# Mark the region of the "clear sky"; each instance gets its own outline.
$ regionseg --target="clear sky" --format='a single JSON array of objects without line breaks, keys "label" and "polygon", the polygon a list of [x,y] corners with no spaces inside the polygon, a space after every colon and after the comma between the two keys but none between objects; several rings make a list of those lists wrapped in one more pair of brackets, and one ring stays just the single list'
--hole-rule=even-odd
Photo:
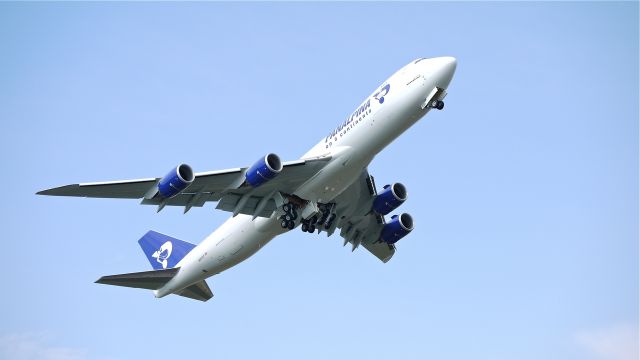
[{"label": "clear sky", "polygon": [[[461,3],[183,3],[0,3],[0,115],[2,250],[4,261],[0,302],[0,359],[173,359],[177,358],[302,359],[593,359],[630,360],[638,357],[638,3]],[[379,185],[399,180],[408,187],[409,199],[400,210],[413,214],[417,229],[399,243],[397,255],[386,265],[362,249],[352,253],[337,235],[330,238],[294,231],[277,238],[248,261],[208,280],[216,296],[206,304],[174,296],[156,300],[148,291],[93,284],[99,276],[151,269],[136,241],[150,228],[197,244],[229,216],[209,205],[183,215],[180,208],[168,208],[159,213],[134,201],[41,197],[35,191],[70,183],[161,176],[182,161],[201,171],[249,165],[269,151],[294,160],[338,125],[381,82],[412,59],[447,55],[459,59],[444,112],[432,112],[381,153],[369,167]]]}]

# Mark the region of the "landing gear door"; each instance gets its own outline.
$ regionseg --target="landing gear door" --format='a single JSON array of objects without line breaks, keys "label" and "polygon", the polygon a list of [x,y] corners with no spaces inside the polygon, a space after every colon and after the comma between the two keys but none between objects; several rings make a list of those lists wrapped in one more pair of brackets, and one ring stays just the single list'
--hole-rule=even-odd
[{"label": "landing gear door", "polygon": [[426,98],[425,101],[421,104],[421,108],[424,109],[428,106],[429,102],[434,98],[438,91],[438,88],[436,87],[435,86]]},{"label": "landing gear door", "polygon": [[434,100],[438,101],[442,101],[446,96],[447,95],[446,91],[437,87],[434,87],[433,89],[426,98],[424,102],[421,104],[421,108],[424,109],[429,106],[430,102]]}]

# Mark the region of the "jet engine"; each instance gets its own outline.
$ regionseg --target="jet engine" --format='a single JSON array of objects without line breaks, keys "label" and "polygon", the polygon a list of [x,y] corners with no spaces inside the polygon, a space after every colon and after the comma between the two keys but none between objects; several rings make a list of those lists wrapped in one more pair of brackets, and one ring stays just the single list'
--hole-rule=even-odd
[{"label": "jet engine", "polygon": [[187,188],[193,181],[195,177],[192,168],[186,164],[181,164],[171,171],[160,180],[158,184],[158,191],[163,198],[168,199],[175,196]]},{"label": "jet engine", "polygon": [[407,198],[407,193],[406,189],[404,185],[400,183],[395,183],[393,184],[384,186],[384,190],[375,197],[372,208],[375,212],[382,215],[386,215],[388,214],[400,206]]},{"label": "jet engine", "polygon": [[283,167],[280,159],[275,153],[270,153],[259,160],[247,170],[245,176],[246,182],[255,188],[263,184],[276,177],[281,171]]},{"label": "jet engine", "polygon": [[391,221],[385,224],[381,232],[380,239],[388,244],[394,244],[413,230],[414,226],[412,217],[406,213],[402,213],[400,216],[396,215],[392,216]]}]

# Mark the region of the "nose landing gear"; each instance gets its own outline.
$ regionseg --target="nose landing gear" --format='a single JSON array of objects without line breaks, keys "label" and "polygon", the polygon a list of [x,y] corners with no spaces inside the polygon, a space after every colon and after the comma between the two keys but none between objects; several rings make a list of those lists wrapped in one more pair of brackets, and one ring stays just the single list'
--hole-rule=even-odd
[{"label": "nose landing gear", "polygon": [[442,110],[444,107],[444,102],[441,100],[432,100],[429,105],[429,107],[434,108],[438,110]]}]

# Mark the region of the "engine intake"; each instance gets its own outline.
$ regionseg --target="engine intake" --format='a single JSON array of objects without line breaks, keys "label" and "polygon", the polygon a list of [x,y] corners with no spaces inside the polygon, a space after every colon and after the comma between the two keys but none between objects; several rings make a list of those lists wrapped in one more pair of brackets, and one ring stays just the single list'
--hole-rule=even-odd
[{"label": "engine intake", "polygon": [[380,239],[388,244],[394,244],[413,230],[414,226],[412,217],[406,213],[402,213],[400,216],[396,215],[392,216],[391,221],[386,224],[383,228],[381,232]]},{"label": "engine intake", "polygon": [[180,164],[161,179],[158,184],[158,191],[163,198],[168,199],[175,196],[187,188],[193,181],[195,177],[192,168],[186,164]]},{"label": "engine intake", "polygon": [[393,184],[384,186],[384,190],[375,197],[372,207],[373,211],[379,214],[384,215],[388,214],[400,206],[407,198],[407,193],[406,189],[404,185],[400,183],[395,183]]},{"label": "engine intake", "polygon": [[255,188],[263,184],[276,177],[281,171],[283,167],[280,159],[275,153],[270,153],[259,160],[247,170],[245,176],[246,182]]}]

